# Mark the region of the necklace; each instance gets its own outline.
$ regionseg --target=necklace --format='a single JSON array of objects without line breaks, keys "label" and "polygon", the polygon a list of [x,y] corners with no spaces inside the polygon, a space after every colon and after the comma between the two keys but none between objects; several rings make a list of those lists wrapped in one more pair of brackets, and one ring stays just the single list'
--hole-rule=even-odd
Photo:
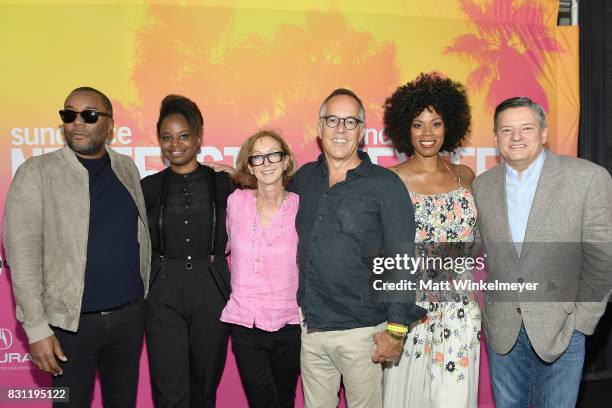
[{"label": "necklace", "polygon": [[[267,225],[265,226],[261,223],[261,237],[268,246],[272,246],[272,245],[277,239],[281,237],[283,232],[286,213],[285,209],[283,207],[284,202],[287,196],[287,192],[283,190],[281,201],[280,205],[278,209],[281,213],[281,219],[280,226],[276,235],[276,237],[269,238],[266,232],[266,228],[270,225],[273,217],[271,217]],[[260,203],[256,195],[256,214],[253,221],[252,240],[255,241],[257,236],[256,232],[258,219],[263,219],[263,210],[260,205]]]},{"label": "necklace", "polygon": [[461,187],[461,180],[459,175],[457,173],[457,175],[453,172],[445,161],[440,157],[438,157],[439,160],[449,172],[451,175],[454,181]]},{"label": "necklace", "polygon": [[263,265],[261,263],[261,249],[260,245],[263,241],[269,247],[271,247],[273,242],[277,239],[281,237],[283,233],[286,211],[283,207],[284,202],[287,196],[286,191],[283,191],[281,204],[278,210],[281,211],[281,222],[277,236],[273,240],[268,239],[266,232],[266,228],[261,224],[261,240],[257,243],[257,221],[261,213],[259,202],[256,194],[256,213],[253,221],[251,251],[251,270],[253,274],[257,275]]}]

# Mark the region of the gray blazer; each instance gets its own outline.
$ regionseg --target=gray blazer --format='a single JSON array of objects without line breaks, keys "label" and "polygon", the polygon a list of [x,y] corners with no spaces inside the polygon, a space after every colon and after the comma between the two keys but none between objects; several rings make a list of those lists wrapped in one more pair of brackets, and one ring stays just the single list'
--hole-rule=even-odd
[{"label": "gray blazer", "polygon": [[538,291],[510,292],[485,291],[484,326],[487,344],[498,354],[507,354],[515,344],[522,321],[536,353],[547,362],[554,362],[567,348],[574,330],[587,334],[592,334],[605,308],[612,285],[612,179],[606,169],[585,160],[557,155],[547,152],[528,219],[522,251],[519,256],[512,241],[508,218],[505,185],[505,166],[501,164],[487,171],[475,179],[473,186],[479,221],[479,228],[487,256],[488,281],[521,282],[539,282]]}]

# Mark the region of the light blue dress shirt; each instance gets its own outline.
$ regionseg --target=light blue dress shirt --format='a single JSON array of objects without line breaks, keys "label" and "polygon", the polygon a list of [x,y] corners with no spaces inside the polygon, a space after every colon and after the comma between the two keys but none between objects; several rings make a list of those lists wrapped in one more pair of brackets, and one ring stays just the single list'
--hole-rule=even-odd
[{"label": "light blue dress shirt", "polygon": [[544,148],[538,157],[527,169],[523,171],[520,180],[518,171],[514,169],[505,162],[506,174],[505,181],[508,218],[510,230],[517,253],[520,255],[528,221],[529,215],[546,155]]}]

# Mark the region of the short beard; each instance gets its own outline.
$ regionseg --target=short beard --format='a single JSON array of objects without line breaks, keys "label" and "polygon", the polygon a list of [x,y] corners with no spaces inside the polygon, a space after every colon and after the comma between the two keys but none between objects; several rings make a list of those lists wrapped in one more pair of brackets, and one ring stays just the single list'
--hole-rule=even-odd
[{"label": "short beard", "polygon": [[83,155],[94,155],[98,153],[103,149],[105,145],[105,140],[97,144],[91,140],[86,146],[76,146],[72,141],[72,139],[66,138],[67,145],[76,153]]}]

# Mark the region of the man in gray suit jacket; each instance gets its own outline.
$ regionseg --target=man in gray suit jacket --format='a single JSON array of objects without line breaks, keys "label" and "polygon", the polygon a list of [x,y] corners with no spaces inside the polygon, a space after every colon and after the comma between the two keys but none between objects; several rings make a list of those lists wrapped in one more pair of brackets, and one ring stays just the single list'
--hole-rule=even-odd
[{"label": "man in gray suit jacket", "polygon": [[484,323],[496,408],[534,405],[538,407],[575,407],[584,360],[585,335],[592,334],[605,308],[612,284],[612,181],[609,173],[603,168],[585,160],[556,155],[544,149],[548,131],[544,112],[541,106],[527,98],[518,97],[503,101],[496,109],[494,119],[495,139],[504,162],[479,176],[473,184],[479,219],[480,231],[487,254],[489,282],[501,281],[516,284],[537,283],[536,291],[485,291]]}]

